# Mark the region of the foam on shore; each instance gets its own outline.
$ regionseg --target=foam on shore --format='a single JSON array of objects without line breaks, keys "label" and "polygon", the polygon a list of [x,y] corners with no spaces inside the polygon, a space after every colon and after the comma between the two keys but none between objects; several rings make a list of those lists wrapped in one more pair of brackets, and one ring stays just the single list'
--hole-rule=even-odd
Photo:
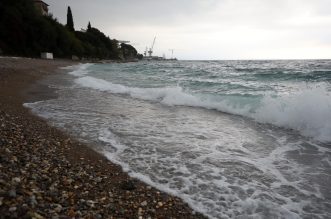
[{"label": "foam on shore", "polygon": [[[225,98],[221,99],[199,94],[193,94],[185,91],[180,86],[174,87],[152,88],[144,88],[130,87],[119,84],[115,84],[105,80],[89,76],[84,76],[75,79],[75,82],[81,86],[117,94],[124,94],[129,95],[134,98],[158,102],[168,105],[177,105],[206,108],[228,113],[245,116],[252,118],[259,122],[268,123],[282,127],[289,128],[299,131],[302,135],[310,137],[323,142],[327,142],[331,141],[331,98],[330,93],[325,86],[307,88],[299,92],[285,96],[264,96],[261,100],[259,105],[242,104],[242,105],[233,102],[229,99]],[[83,75],[80,70],[78,75]]]}]

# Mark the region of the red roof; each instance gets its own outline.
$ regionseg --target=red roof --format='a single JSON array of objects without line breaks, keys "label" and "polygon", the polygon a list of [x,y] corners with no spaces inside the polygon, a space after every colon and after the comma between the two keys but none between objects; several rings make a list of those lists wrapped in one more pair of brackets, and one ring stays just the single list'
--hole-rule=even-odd
[{"label": "red roof", "polygon": [[48,4],[40,0],[34,0],[34,2],[39,2],[46,5],[46,6],[50,6]]}]

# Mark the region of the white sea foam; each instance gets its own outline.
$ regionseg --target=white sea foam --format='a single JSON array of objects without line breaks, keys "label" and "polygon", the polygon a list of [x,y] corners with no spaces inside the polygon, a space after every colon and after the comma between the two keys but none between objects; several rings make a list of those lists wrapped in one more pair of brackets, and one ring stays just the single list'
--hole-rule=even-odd
[{"label": "white sea foam", "polygon": [[274,124],[278,126],[294,129],[300,131],[303,135],[311,137],[323,142],[331,141],[331,96],[329,91],[324,87],[318,87],[314,88],[309,88],[295,94],[276,98],[266,97],[262,100],[262,105],[252,117],[259,121]]},{"label": "white sea foam", "polygon": [[92,88],[98,90],[102,91],[106,91],[117,94],[125,94],[129,95],[134,98],[144,99],[142,100],[156,101],[168,105],[177,105],[197,107],[203,107],[203,108],[219,110],[224,112],[231,113],[239,114],[241,115],[249,111],[248,107],[241,108],[235,104],[231,104],[230,102],[226,101],[222,101],[216,102],[211,99],[207,97],[201,97],[190,94],[186,92],[180,86],[174,87],[152,88],[142,88],[130,87],[119,84],[114,84],[105,80],[87,76],[75,79],[76,83],[84,87]]},{"label": "white sea foam", "polygon": [[216,100],[210,97],[187,93],[180,87],[146,88],[129,87],[119,84],[115,84],[105,80],[89,76],[85,76],[76,79],[75,82],[81,86],[118,94],[126,94],[132,97],[152,101],[156,101],[168,105],[179,105],[197,107],[216,110],[228,113],[250,117],[260,122],[273,124],[279,126],[294,129],[298,131],[303,135],[310,137],[323,142],[331,141],[331,99],[330,92],[323,86],[315,88],[309,88],[291,95],[277,97],[265,96],[262,100],[260,105],[257,109],[253,109],[257,106],[247,105],[240,105],[231,101],[226,99],[222,100]]},{"label": "white sea foam", "polygon": [[[85,137],[102,142],[102,152],[112,161],[120,165],[131,175],[163,191],[179,196],[194,209],[207,215],[211,218],[265,218],[269,216],[275,218],[298,218],[306,213],[302,211],[307,206],[316,206],[316,202],[310,203],[311,197],[323,199],[323,193],[319,192],[315,182],[310,181],[308,186],[305,178],[308,174],[303,167],[288,157],[288,152],[294,152],[300,150],[300,144],[296,142],[288,142],[287,137],[277,133],[271,138],[250,127],[251,122],[246,123],[236,116],[235,122],[231,116],[216,113],[211,111],[207,112],[194,108],[180,107],[176,110],[136,99],[129,102],[127,97],[115,95],[102,95],[98,92],[83,89],[78,91],[85,97],[84,101],[75,101],[76,97],[67,96],[63,99],[55,99],[26,106],[34,107],[38,113],[46,112],[48,118],[54,121],[60,128],[67,128],[82,137],[81,133],[87,133]],[[91,107],[84,105],[95,101],[96,97],[103,98]],[[292,197],[287,197],[286,188],[293,190]],[[323,171],[317,168],[317,173]],[[99,113],[94,113],[97,108]],[[315,152],[321,154],[325,152]]]},{"label": "white sea foam", "polygon": [[88,68],[89,67],[93,65],[94,64],[88,63],[84,63],[86,64],[81,64],[69,66],[61,67],[61,69],[70,70],[69,74],[77,77],[82,76],[83,76],[89,73]]},{"label": "white sea foam", "polygon": [[[254,139],[258,139],[254,132],[247,127],[242,126],[238,129],[246,128],[246,133],[241,132],[223,116],[217,116],[215,123],[205,123],[206,116],[202,120],[193,108],[187,121],[177,114],[179,120],[172,123],[171,128],[164,133],[170,136],[159,135],[152,138],[150,143],[147,139],[140,141],[138,145],[131,145],[124,150],[121,141],[115,134],[107,130],[100,133],[99,139],[120,150],[108,152],[106,148],[103,153],[112,161],[122,166],[130,175],[143,181],[163,191],[180,197],[194,209],[207,215],[211,218],[235,218],[234,209],[247,217],[262,218],[258,209],[269,209],[271,214],[280,218],[300,218],[297,213],[302,214],[302,209],[310,203],[305,200],[301,201],[294,201],[276,192],[285,185],[295,189],[308,197],[318,195],[316,192],[308,192],[299,187],[299,181],[291,181],[280,172],[273,162],[286,161],[290,162],[286,156],[288,151],[294,151],[298,149],[296,144],[287,144],[285,139],[280,139],[285,146],[273,150],[269,156],[261,157],[242,146],[242,142],[251,141],[253,145]],[[148,121],[152,119],[154,123],[162,122],[164,118],[148,118],[144,129],[138,131],[127,123],[116,127],[121,130],[125,129],[126,138],[121,140],[135,139],[132,135],[140,136],[155,135],[149,129]],[[197,129],[201,129],[213,137],[215,130],[222,132],[222,143],[217,143],[211,138],[198,140],[193,145],[189,133],[203,133]],[[161,146],[165,139],[170,142],[173,146],[181,142],[180,146],[165,156],[162,152],[151,150],[156,144],[158,149],[167,150],[167,147]],[[270,185],[275,191],[271,190],[259,179],[258,174],[274,182]],[[276,197],[284,202],[284,207],[269,200],[264,200],[264,196],[271,197]],[[293,173],[304,169],[292,162],[287,171]],[[179,125],[189,135],[171,135],[178,130]],[[232,147],[238,151],[247,152],[245,156],[234,154],[229,151]],[[196,155],[195,159],[188,158],[188,161],[181,156],[189,152]],[[240,179],[234,181],[230,179],[239,172],[241,177],[248,180],[240,181]],[[254,190],[254,194],[241,197],[236,193],[245,194],[249,190]],[[190,121],[196,122],[197,127],[191,125]],[[221,202],[227,207],[223,208]],[[223,131],[218,129],[223,126]],[[143,166],[143,170],[137,171]],[[118,122],[112,120],[113,124]],[[267,149],[262,147],[262,151]],[[242,172],[243,168],[247,171]]]},{"label": "white sea foam", "polygon": [[[301,87],[302,83],[276,83],[268,84],[268,95],[263,88],[251,99],[251,95],[237,96],[225,95],[205,95],[202,91],[215,91],[205,86],[198,90],[187,90],[179,86],[152,88],[146,88],[148,74],[143,76],[146,81],[142,80],[125,66],[109,65],[103,75],[102,66],[96,66],[74,75],[77,86],[61,86],[59,98],[26,105],[42,116],[49,119],[59,128],[63,128],[84,141],[91,142],[112,161],[122,166],[130,175],[162,190],[180,197],[194,209],[212,218],[330,218],[331,213],[329,206],[331,194],[328,188],[330,172],[330,149],[320,142],[300,136],[286,129],[281,129],[260,123],[268,123],[298,130],[305,135],[328,141],[330,110],[330,96],[327,83],[316,88],[316,83],[307,83],[313,88]],[[212,109],[244,116],[233,116],[208,110],[198,109],[197,107]],[[192,107],[165,107],[155,102],[167,105],[183,105]],[[162,84],[162,77],[152,77]],[[258,86],[248,86],[253,93]],[[182,78],[178,73],[173,81]],[[73,65],[72,71],[81,68]],[[183,79],[182,86],[194,88],[186,85]],[[100,75],[107,80],[97,79]],[[256,98],[260,93],[266,96]],[[260,122],[252,122],[252,118]],[[108,95],[114,93],[122,95]]]}]

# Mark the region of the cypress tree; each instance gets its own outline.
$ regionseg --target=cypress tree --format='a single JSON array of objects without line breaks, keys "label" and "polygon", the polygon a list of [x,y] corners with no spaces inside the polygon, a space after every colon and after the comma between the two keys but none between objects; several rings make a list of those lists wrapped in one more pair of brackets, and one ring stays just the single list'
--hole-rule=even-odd
[{"label": "cypress tree", "polygon": [[73,18],[70,6],[68,6],[67,15],[67,22],[66,26],[70,31],[74,31],[74,27]]},{"label": "cypress tree", "polygon": [[87,30],[90,30],[91,29],[91,25],[89,21],[87,28]]}]

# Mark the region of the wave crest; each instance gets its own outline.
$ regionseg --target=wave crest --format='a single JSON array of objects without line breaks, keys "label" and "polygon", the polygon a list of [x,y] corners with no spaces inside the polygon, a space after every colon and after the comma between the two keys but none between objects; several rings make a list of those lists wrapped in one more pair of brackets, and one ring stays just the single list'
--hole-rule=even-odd
[{"label": "wave crest", "polygon": [[252,116],[255,119],[260,122],[270,123],[279,126],[294,129],[300,131],[301,134],[311,137],[323,142],[327,142],[331,141],[331,95],[325,87],[317,87],[315,88],[307,88],[307,89],[295,94],[274,98],[268,97],[264,97],[261,102],[261,105]]},{"label": "wave crest", "polygon": [[270,96],[264,96],[260,101],[260,105],[246,100],[245,103],[239,103],[231,98],[224,96],[220,97],[216,97],[200,94],[194,94],[187,92],[181,87],[144,88],[130,87],[119,84],[114,84],[108,81],[88,76],[78,78],[74,81],[81,86],[103,91],[119,94],[127,94],[134,98],[159,102],[168,105],[181,105],[195,107],[200,107],[248,117],[262,123],[269,123],[278,126],[293,129],[299,131],[302,135],[310,137],[323,142],[331,142],[331,99],[330,92],[326,89],[326,85],[314,88],[307,88],[298,93],[285,96],[274,97]]}]

